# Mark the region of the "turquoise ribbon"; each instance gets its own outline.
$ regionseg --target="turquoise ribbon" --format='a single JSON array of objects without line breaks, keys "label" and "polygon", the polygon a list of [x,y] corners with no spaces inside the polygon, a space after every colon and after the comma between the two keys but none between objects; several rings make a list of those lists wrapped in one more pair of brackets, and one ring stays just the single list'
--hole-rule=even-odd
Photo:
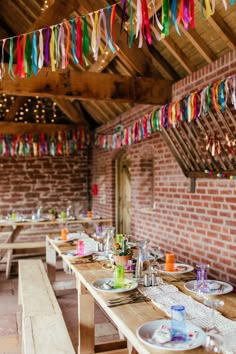
[{"label": "turquoise ribbon", "polygon": [[75,24],[75,20],[74,18],[71,20],[70,21],[72,25],[71,36],[71,47],[74,63],[77,64],[79,63],[79,61],[76,55],[76,31]]},{"label": "turquoise ribbon", "polygon": [[32,43],[32,67],[34,75],[37,75],[38,73],[38,60],[37,43],[37,31],[35,31],[33,32]]}]

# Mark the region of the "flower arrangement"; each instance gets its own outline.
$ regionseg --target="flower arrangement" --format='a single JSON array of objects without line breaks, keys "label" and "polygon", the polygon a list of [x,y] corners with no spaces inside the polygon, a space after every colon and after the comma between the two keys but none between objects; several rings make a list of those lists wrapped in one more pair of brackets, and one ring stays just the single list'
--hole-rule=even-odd
[{"label": "flower arrangement", "polygon": [[121,247],[120,243],[115,243],[114,246],[114,250],[113,254],[116,256],[132,256],[133,254],[133,250],[129,247],[126,246],[126,244],[125,239],[122,246]]}]

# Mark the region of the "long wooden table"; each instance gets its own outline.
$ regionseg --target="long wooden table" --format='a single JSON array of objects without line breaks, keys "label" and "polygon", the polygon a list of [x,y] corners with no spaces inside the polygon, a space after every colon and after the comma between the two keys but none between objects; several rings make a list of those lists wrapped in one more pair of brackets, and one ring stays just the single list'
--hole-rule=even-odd
[{"label": "long wooden table", "polygon": [[[4,231],[3,230],[10,227],[9,233],[5,239],[2,243],[3,247],[1,249],[1,242],[0,245],[0,259],[5,255],[10,245],[6,246],[6,244],[15,243],[19,237],[22,230],[30,227],[37,230],[42,228],[42,234],[45,235],[46,233],[43,227],[48,226],[56,227],[53,231],[55,234],[57,231],[60,236],[60,231],[59,227],[67,225],[68,227],[71,225],[82,225],[84,230],[87,231],[89,227],[93,224],[112,225],[112,218],[81,218],[79,219],[67,219],[45,220],[36,220],[18,221],[14,222],[10,221],[0,221],[0,230]],[[7,257],[7,262],[6,269],[10,269],[11,265],[11,257]],[[30,248],[30,242],[23,242],[27,246],[26,249]],[[35,242],[34,237],[28,241]],[[14,245],[11,245],[12,249],[14,249]]]},{"label": "long wooden table", "polygon": [[[166,319],[166,315],[150,302],[142,302],[124,305],[113,308],[107,307],[107,299],[116,298],[117,294],[112,294],[96,291],[92,285],[95,280],[112,277],[112,273],[108,270],[104,270],[100,262],[96,262],[81,264],[72,264],[68,258],[61,253],[72,247],[66,246],[57,246],[53,240],[48,237],[46,245],[47,249],[47,254],[48,274],[51,281],[55,281],[56,277],[56,254],[60,255],[75,275],[77,284],[78,298],[78,354],[91,354],[99,351],[94,342],[94,305],[95,301],[100,305],[111,320],[117,327],[119,332],[123,334],[127,341],[128,353],[133,354],[137,353],[141,354],[156,353],[158,351],[142,343],[136,335],[137,328],[146,322],[161,319]],[[221,310],[222,314],[229,318],[236,319],[236,297],[234,292],[226,295],[220,295],[225,302],[225,306]],[[182,291],[189,295],[189,293],[185,290],[183,281],[173,283]],[[200,348],[190,350],[194,354],[201,354],[206,352],[201,346]],[[161,350],[162,353],[174,353],[174,351]],[[196,300],[200,300],[198,296],[193,294],[193,296]],[[182,351],[181,353],[188,353],[190,351]],[[112,351],[107,352],[112,353]]]}]

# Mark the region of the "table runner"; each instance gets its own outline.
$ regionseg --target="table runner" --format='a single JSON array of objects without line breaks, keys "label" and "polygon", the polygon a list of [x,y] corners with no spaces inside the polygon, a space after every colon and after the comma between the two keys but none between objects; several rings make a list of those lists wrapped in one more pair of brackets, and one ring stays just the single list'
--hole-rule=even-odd
[{"label": "table runner", "polygon": [[[153,304],[163,311],[170,317],[171,310],[170,309],[172,305],[180,304],[185,306],[186,310],[186,319],[195,325],[205,330],[212,324],[211,315],[212,317],[212,309],[197,301],[190,296],[187,295],[178,290],[178,288],[173,285],[164,284],[162,285],[147,287],[142,286],[138,289],[143,293],[149,298],[151,299]],[[224,344],[220,347],[221,351],[225,354],[236,354],[236,322],[233,321],[224,317],[219,311],[215,310],[215,321],[217,329],[224,335]]]}]

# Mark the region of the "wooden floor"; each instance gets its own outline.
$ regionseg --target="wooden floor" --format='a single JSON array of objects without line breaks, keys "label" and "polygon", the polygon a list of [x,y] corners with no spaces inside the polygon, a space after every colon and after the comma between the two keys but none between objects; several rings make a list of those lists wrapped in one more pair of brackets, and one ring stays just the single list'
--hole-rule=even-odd
[{"label": "wooden floor", "polygon": [[[18,298],[18,280],[17,275],[13,275],[9,280],[6,280],[4,271],[0,271],[0,354],[21,354],[21,326],[20,315],[21,309],[17,302]],[[57,292],[57,298],[63,313],[64,318],[74,346],[75,350],[77,350],[77,345],[78,341],[77,334],[77,294],[76,290],[70,290]],[[108,320],[102,311],[96,306],[95,317],[96,326],[95,330],[96,344],[120,338],[119,337],[116,328]],[[64,274],[63,270],[58,270],[57,275],[59,280],[65,279],[65,277],[69,279],[71,276]]]}]

